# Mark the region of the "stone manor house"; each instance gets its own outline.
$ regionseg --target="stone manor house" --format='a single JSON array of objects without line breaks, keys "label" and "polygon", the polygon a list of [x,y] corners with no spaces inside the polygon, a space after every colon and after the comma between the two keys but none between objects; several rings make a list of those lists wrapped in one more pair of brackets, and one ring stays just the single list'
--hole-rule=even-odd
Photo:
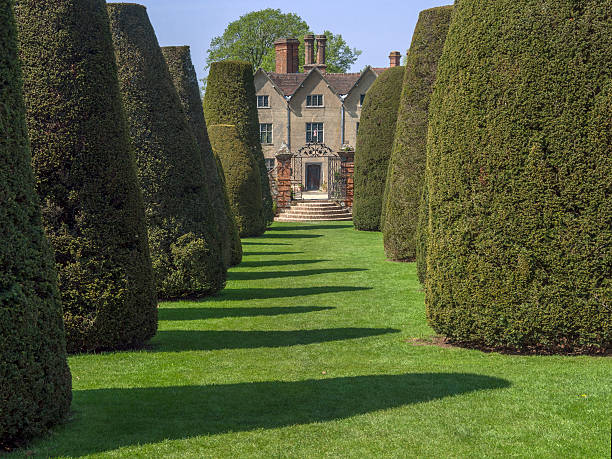
[{"label": "stone manor house", "polygon": [[[260,128],[260,137],[268,168],[272,170],[275,166],[275,155],[282,149],[298,156],[312,144],[323,144],[326,151],[335,152],[355,146],[362,104],[367,90],[381,73],[387,69],[367,67],[360,73],[327,73],[325,60],[326,50],[326,35],[308,35],[304,36],[305,52],[304,74],[299,72],[298,40],[293,38],[282,39],[275,42],[276,56],[276,72],[267,72],[260,67],[254,77]],[[292,173],[297,179],[298,186],[305,191],[321,190],[325,192],[333,179],[329,163],[323,155],[308,155],[294,164]],[[390,66],[400,66],[400,53],[395,51],[390,54]],[[315,39],[317,47],[315,63]]]}]

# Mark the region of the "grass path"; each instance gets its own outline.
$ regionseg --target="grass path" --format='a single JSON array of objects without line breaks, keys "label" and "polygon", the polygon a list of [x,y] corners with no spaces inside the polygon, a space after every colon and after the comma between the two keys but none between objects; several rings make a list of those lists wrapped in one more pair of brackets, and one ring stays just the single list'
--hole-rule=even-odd
[{"label": "grass path", "polygon": [[361,233],[339,223],[305,224],[276,224],[264,237],[244,240],[245,259],[241,266],[232,270],[226,290],[217,297],[202,302],[168,302],[159,306],[160,331],[146,351],[70,357],[74,388],[73,419],[46,438],[31,445],[28,453],[35,456],[174,457],[280,457],[303,458],[336,457],[609,457],[612,368],[611,358],[509,356],[462,349],[412,345],[412,338],[429,338],[433,333],[426,323],[422,291],[416,279],[415,265],[385,262],[380,233]]}]

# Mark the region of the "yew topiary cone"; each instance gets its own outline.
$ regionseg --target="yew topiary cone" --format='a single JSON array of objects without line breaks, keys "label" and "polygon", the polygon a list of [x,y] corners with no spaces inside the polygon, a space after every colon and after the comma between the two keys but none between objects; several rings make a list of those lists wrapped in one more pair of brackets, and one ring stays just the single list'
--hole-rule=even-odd
[{"label": "yew topiary cone", "polygon": [[209,133],[214,152],[221,162],[226,181],[226,186],[232,210],[242,237],[257,236],[263,234],[265,227],[261,218],[262,210],[262,202],[260,198],[260,178],[258,166],[251,153],[251,149],[235,125],[209,125]]},{"label": "yew topiary cone", "polygon": [[105,2],[100,0],[17,0],[16,7],[20,52],[24,76],[24,91],[34,167],[45,229],[54,249],[62,297],[68,351],[75,352],[131,348],[140,346],[157,332],[157,303],[142,202],[118,87],[117,75]]},{"label": "yew topiary cone", "polygon": [[579,2],[567,0],[513,1],[462,0],[456,4],[431,101],[426,180],[429,191],[429,226],[427,254],[426,298],[428,319],[435,331],[463,343],[494,348],[556,352],[604,352],[612,347],[612,261],[611,146],[612,27],[610,2],[595,0]]},{"label": "yew topiary cone", "polygon": [[[238,133],[242,138],[256,162],[260,176],[262,203],[262,219],[265,228],[274,221],[273,202],[270,191],[268,174],[260,142],[258,114],[256,104],[256,96],[253,78],[253,70],[250,63],[237,61],[214,62],[210,68],[204,100],[204,111],[206,120],[209,125],[218,124],[230,124],[235,125]],[[217,148],[213,143],[213,148]]]},{"label": "yew topiary cone", "polygon": [[214,214],[207,191],[208,185],[201,156],[147,14],[145,7],[136,4],[113,3],[108,5],[113,41],[118,65],[119,81],[132,142],[136,152],[137,168],[144,199],[152,261],[157,280],[158,293],[161,298],[201,297],[216,293],[225,286],[226,271]]},{"label": "yew topiary cone", "polygon": [[224,183],[222,179],[211,147],[204,116],[196,72],[191,59],[190,48],[187,46],[161,47],[185,114],[195,137],[203,162],[208,188],[208,193],[215,216],[218,231],[220,238],[224,261],[227,266],[237,266],[242,260],[242,249],[237,227],[231,210]]},{"label": "yew topiary cone", "polygon": [[[388,258],[394,260],[417,260],[419,264],[419,274],[424,273],[423,256],[417,257],[418,250],[417,229],[419,222],[419,210],[424,182],[429,103],[437,72],[437,67],[443,48],[451,18],[452,5],[425,10],[420,13],[408,54],[399,106],[395,136],[387,177],[386,191],[383,204],[385,217],[382,229],[383,233],[385,252]],[[427,223],[425,219],[421,230],[426,228]]]},{"label": "yew topiary cone", "polygon": [[67,416],[71,402],[71,375],[67,363],[62,311],[52,251],[44,235],[38,198],[36,194],[25,120],[25,110],[22,92],[22,78],[17,51],[16,33],[11,0],[0,0],[0,109],[0,355],[0,450],[22,445],[33,436],[40,435]]},{"label": "yew topiary cone", "polygon": [[353,222],[356,229],[366,231],[379,231],[381,219],[383,197],[389,159],[391,154],[395,132],[399,102],[404,72],[404,66],[391,67],[381,74],[368,90],[364,101],[355,151]]}]

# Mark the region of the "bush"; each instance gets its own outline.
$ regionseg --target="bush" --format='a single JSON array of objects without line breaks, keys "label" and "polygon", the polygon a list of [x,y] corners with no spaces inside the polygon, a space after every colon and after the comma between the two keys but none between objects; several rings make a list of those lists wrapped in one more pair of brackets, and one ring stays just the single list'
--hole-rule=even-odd
[{"label": "bush", "polygon": [[157,327],[157,304],[142,203],[119,93],[116,70],[105,4],[102,0],[19,0],[16,4],[17,22],[24,77],[24,91],[37,190],[41,200],[44,227],[54,249],[63,304],[68,352],[120,349],[140,346],[155,334]]},{"label": "bush", "polygon": [[[416,238],[419,215],[419,204],[421,200],[424,182],[428,117],[429,104],[439,61],[450,22],[452,6],[446,6],[426,10],[421,12],[414,32],[411,46],[407,58],[407,62],[398,112],[396,132],[387,177],[386,191],[384,199],[385,219],[382,227],[385,251],[388,258],[394,260],[414,260],[417,255],[419,242]],[[418,258],[420,274],[424,275],[423,254]],[[422,222],[426,229],[426,219]]]},{"label": "bush", "polygon": [[158,295],[162,298],[200,297],[216,293],[225,286],[226,268],[223,262],[220,239],[215,222],[214,212],[209,201],[203,163],[194,136],[188,123],[162,53],[144,7],[139,5],[127,4],[108,4],[112,34],[118,66],[119,81],[133,146],[135,150],[139,176],[144,198],[152,260],[158,287]]},{"label": "bush", "polygon": [[[237,61],[214,62],[210,68],[204,100],[204,106],[205,118],[209,124],[230,124],[235,125],[238,132],[248,147],[257,164],[260,178],[263,205],[262,210],[262,218],[266,227],[274,221],[273,202],[270,191],[268,174],[260,142],[258,115],[256,105],[256,95],[251,64]],[[217,147],[213,143],[213,148]]]},{"label": "bush", "polygon": [[232,228],[235,228],[231,235],[232,241],[231,248],[232,246],[231,262],[231,266],[236,266],[240,264],[242,260],[243,252],[239,231],[239,228],[237,223],[235,214],[232,208],[229,198],[226,179],[222,164],[218,156],[213,153],[213,155],[219,175],[223,185],[224,195],[228,208],[228,215],[232,223]]},{"label": "bush", "polygon": [[363,105],[355,152],[354,185],[353,219],[356,230],[378,231],[380,227],[383,195],[388,166],[388,162],[392,149],[404,69],[403,65],[390,68],[381,74],[368,90]]},{"label": "bush", "polygon": [[218,233],[220,237],[222,253],[226,266],[235,266],[241,262],[242,254],[242,249],[237,227],[231,211],[224,184],[220,176],[216,161],[213,154],[208,135],[196,73],[191,58],[189,46],[180,46],[178,47],[162,47],[163,53],[186,116],[196,140],[204,165],[209,198],[215,214]]},{"label": "bush", "polygon": [[22,78],[17,53],[16,32],[12,9],[13,1],[0,0],[0,109],[0,222],[0,340],[0,450],[20,445],[32,437],[40,434],[67,416],[71,401],[71,377],[66,358],[66,349],[60,298],[52,251],[44,235],[38,198],[36,194],[25,120],[25,110],[22,92]]},{"label": "bush", "polygon": [[550,352],[602,352],[612,347],[612,315],[609,308],[612,295],[612,210],[609,192],[611,171],[610,150],[611,141],[612,27],[609,2],[557,0],[492,2],[463,0],[456,5],[431,102],[426,182],[429,189],[430,234],[428,241],[426,290],[428,319],[434,329],[456,341],[481,346]]},{"label": "bush", "polygon": [[210,140],[216,155],[220,159],[226,180],[226,185],[229,199],[241,237],[256,236],[263,234],[265,227],[261,217],[262,213],[262,202],[260,198],[260,178],[258,166],[251,154],[251,149],[235,125],[209,125]]}]

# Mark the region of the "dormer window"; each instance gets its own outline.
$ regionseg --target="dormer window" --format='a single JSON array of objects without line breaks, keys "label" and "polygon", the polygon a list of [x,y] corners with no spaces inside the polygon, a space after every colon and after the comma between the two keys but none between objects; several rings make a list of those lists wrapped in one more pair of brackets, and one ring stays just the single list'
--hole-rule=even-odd
[{"label": "dormer window", "polygon": [[257,98],[257,108],[268,108],[270,107],[269,102],[269,96],[267,95],[258,95]]},{"label": "dormer window", "polygon": [[319,94],[315,94],[317,95],[308,95],[306,99],[306,106],[309,107],[323,107],[323,95]]}]

